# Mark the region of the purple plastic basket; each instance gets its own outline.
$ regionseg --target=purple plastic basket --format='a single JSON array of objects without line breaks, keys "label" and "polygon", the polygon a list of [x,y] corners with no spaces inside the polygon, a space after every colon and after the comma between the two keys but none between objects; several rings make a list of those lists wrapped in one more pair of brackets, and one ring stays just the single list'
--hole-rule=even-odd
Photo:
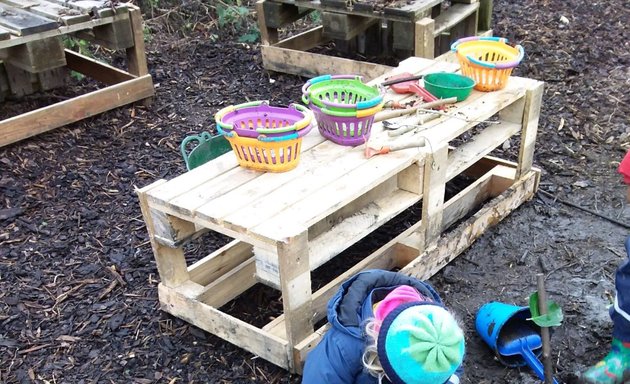
[{"label": "purple plastic basket", "polygon": [[304,136],[311,128],[309,112],[307,108],[301,106],[296,104],[292,104],[288,107],[277,107],[268,105],[266,102],[253,102],[239,105],[235,107],[236,109],[226,112],[221,111],[217,114],[221,117],[216,122],[226,131],[235,131],[240,137],[257,138],[260,136],[271,138],[275,137],[280,138],[297,134],[300,137]]},{"label": "purple plastic basket", "polygon": [[347,117],[335,116],[324,113],[320,108],[311,103],[309,106],[313,113],[318,124],[318,128],[321,135],[337,144],[345,146],[356,146],[361,145],[368,141],[371,132],[371,128],[374,120],[374,115],[363,117]]}]

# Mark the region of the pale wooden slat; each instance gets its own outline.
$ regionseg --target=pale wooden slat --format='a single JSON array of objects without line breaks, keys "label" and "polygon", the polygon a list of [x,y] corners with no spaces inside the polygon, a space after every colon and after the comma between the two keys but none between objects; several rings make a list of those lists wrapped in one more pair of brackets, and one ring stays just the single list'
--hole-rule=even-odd
[{"label": "pale wooden slat", "polygon": [[14,7],[4,4],[0,4],[0,25],[14,34],[18,36],[29,35],[57,28],[58,27],[58,23]]},{"label": "pale wooden slat", "polygon": [[446,182],[451,180],[475,162],[503,143],[511,137],[519,132],[521,128],[520,124],[505,122],[498,123],[487,127],[481,132],[466,143],[457,148],[449,154]]},{"label": "pale wooden slat", "polygon": [[9,39],[11,35],[9,31],[0,27],[0,40],[4,40]]},{"label": "pale wooden slat", "polygon": [[[238,166],[238,162],[234,153],[228,152],[211,161],[178,176],[173,179],[166,185],[156,189],[149,194],[149,200],[157,204],[167,205],[169,201],[176,198],[182,194],[220,175],[233,169]],[[302,147],[302,152],[312,147],[319,144],[325,140],[314,128],[310,133],[303,138]]]},{"label": "pale wooden slat", "polygon": [[291,171],[277,174],[267,173],[217,198],[201,207],[196,210],[196,214],[206,218],[210,220],[221,219],[227,215],[241,209],[247,205],[253,204],[258,201],[272,198],[276,195],[282,195],[284,185],[294,179],[310,172],[323,164],[334,164],[340,155],[347,150],[347,148],[328,142],[324,142],[310,149],[301,153],[300,163],[297,168]]},{"label": "pale wooden slat", "polygon": [[66,25],[71,25],[90,20],[89,14],[81,12],[75,9],[68,8],[61,5],[41,0],[0,0],[0,3],[3,3],[27,10],[32,13],[63,24]]},{"label": "pale wooden slat", "polygon": [[457,25],[467,17],[473,13],[476,12],[479,7],[479,3],[476,2],[471,4],[453,4],[444,12],[435,18],[434,35],[438,35],[452,28]]},{"label": "pale wooden slat", "polygon": [[[279,240],[286,236],[291,236],[291,232],[309,227],[338,209],[343,207],[358,197],[374,188],[388,179],[396,175],[415,161],[414,155],[421,156],[416,148],[389,153],[385,156],[376,156],[344,175],[316,190],[309,199],[307,196],[284,210],[280,211],[271,218],[266,220],[256,227],[251,228],[250,231]],[[421,197],[416,195],[417,200]]]}]

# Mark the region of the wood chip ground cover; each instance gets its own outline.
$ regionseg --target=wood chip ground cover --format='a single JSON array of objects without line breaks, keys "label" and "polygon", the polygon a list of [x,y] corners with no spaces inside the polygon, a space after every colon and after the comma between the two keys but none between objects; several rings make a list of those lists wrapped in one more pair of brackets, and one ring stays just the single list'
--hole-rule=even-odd
[{"label": "wood chip ground cover", "polygon": [[[154,28],[147,55],[158,93],[150,106],[124,107],[0,149],[0,381],[7,383],[299,383],[299,378],[161,311],[157,299],[157,272],[134,190],[161,178],[171,178],[185,170],[178,148],[183,137],[211,128],[212,114],[225,105],[264,98],[280,104],[299,100],[303,78],[263,71],[258,46],[239,44],[234,37],[197,25],[187,37],[176,36],[167,28]],[[578,1],[494,1],[494,34],[524,45],[527,55],[514,74],[546,81],[535,163],[543,169],[541,188],[553,195],[587,207],[602,214],[630,223],[616,166],[629,143],[630,30],[624,26],[630,18],[630,5],[622,0],[601,3]],[[571,383],[574,373],[604,355],[610,340],[611,324],[606,310],[613,293],[613,270],[625,258],[623,247],[627,229],[538,194],[475,244],[431,280],[461,320],[468,338],[464,383],[537,383],[529,370],[507,369],[498,363],[474,331],[474,313],[486,301],[497,300],[525,305],[535,286],[534,271],[545,270],[549,295],[565,310],[565,322],[553,334],[553,354],[559,380]],[[272,289],[252,289],[240,300],[227,304],[226,310],[254,323],[264,323],[281,311],[280,297]],[[374,249],[388,233],[378,233],[347,251],[335,263],[349,262]],[[191,250],[212,249],[228,240],[222,237],[210,236],[191,245]],[[383,230],[395,232],[406,225],[408,217],[401,215]],[[321,284],[333,277],[332,269],[317,271],[315,284]],[[21,103],[11,101],[0,106],[3,116]],[[501,155],[514,156],[514,144]]]}]

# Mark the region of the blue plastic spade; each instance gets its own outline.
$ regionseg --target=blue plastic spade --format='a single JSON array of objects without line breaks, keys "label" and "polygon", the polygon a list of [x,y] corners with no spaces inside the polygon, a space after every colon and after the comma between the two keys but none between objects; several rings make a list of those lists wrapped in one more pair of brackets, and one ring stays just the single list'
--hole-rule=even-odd
[{"label": "blue plastic spade", "polygon": [[[537,376],[541,381],[545,381],[544,367],[533,351],[542,347],[542,340],[539,334],[534,333],[528,334],[527,333],[510,340],[500,341],[498,345],[498,352],[505,356],[521,355],[527,364],[533,369]],[[554,384],[558,384],[554,377],[553,381]]]}]

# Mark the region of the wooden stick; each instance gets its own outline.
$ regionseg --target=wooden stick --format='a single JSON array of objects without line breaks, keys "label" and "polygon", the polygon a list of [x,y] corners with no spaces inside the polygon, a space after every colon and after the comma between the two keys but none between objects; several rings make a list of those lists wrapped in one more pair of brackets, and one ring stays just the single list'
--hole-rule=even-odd
[{"label": "wooden stick", "polygon": [[[542,353],[545,377],[544,384],[553,384],[553,364],[551,356],[550,333],[548,327],[541,327],[542,347],[543,351]],[[548,310],[547,305],[547,300],[544,282],[544,273],[538,273],[537,276],[538,300],[538,304],[540,315],[546,315]]]},{"label": "wooden stick", "polygon": [[446,104],[451,104],[457,102],[456,96],[451,98],[444,99],[440,99],[430,102],[421,104],[415,107],[405,109],[401,110],[387,111],[377,113],[373,122],[377,122],[406,115],[413,113],[421,109],[428,109]]}]

